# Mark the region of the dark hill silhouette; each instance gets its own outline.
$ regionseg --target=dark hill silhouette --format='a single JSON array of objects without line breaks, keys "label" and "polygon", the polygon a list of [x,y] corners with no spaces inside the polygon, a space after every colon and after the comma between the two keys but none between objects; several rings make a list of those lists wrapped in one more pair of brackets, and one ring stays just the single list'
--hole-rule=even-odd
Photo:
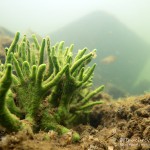
[{"label": "dark hill silhouette", "polygon": [[13,33],[5,28],[4,27],[0,27],[0,60],[4,63],[5,52],[4,49],[5,47],[9,47],[12,41],[13,36],[14,38],[14,33]]},{"label": "dark hill silhouette", "polygon": [[[97,57],[94,61],[98,64],[97,65],[95,76],[96,84],[105,83],[103,84],[111,83],[120,88],[124,89],[132,94],[135,91],[134,84],[136,81],[137,77],[145,64],[147,59],[149,59],[150,49],[149,45],[145,42],[139,37],[131,30],[125,25],[113,16],[105,12],[97,11],[86,16],[64,27],[57,31],[50,34],[51,39],[55,42],[63,40],[66,42],[66,45],[73,43],[75,44],[75,51],[80,48],[88,47],[91,50],[97,48]],[[112,58],[116,59],[113,61],[101,61],[106,57],[110,55],[112,55]]]},{"label": "dark hill silhouette", "polygon": [[0,36],[7,36],[13,38],[14,37],[14,33],[10,31],[3,27],[0,27]]}]

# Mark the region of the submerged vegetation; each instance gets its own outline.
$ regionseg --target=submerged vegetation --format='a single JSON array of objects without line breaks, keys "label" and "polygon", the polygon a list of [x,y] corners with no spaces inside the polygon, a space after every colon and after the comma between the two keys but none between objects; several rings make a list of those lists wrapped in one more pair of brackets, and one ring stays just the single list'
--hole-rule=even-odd
[{"label": "submerged vegetation", "polygon": [[78,133],[69,129],[75,124],[79,124],[82,117],[86,118],[94,105],[102,103],[101,101],[89,101],[93,96],[102,91],[104,87],[103,85],[99,87],[92,92],[90,88],[92,84],[93,73],[96,65],[95,63],[92,67],[87,67],[87,66],[95,55],[95,50],[85,55],[87,49],[79,50],[75,58],[73,55],[73,44],[69,47],[64,47],[64,43],[63,41],[52,46],[49,38],[43,39],[41,46],[38,42],[35,35],[33,35],[33,42],[29,41],[25,35],[22,40],[19,40],[20,33],[16,33],[15,37],[10,47],[6,49],[6,53],[5,64],[0,63],[0,125],[6,128],[7,131],[11,132],[15,131],[26,130],[32,134],[33,132],[37,132],[41,130],[45,131],[54,130],[60,134],[64,134],[70,132],[72,133],[72,140],[77,142],[80,138]]}]

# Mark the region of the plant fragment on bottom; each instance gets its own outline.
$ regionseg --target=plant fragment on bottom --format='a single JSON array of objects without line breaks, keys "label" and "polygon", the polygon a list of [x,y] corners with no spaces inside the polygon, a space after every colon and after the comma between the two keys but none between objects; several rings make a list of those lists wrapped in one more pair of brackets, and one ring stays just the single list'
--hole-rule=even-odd
[{"label": "plant fragment on bottom", "polygon": [[[89,92],[89,90],[92,84],[92,80],[93,74],[96,64],[91,67],[86,67],[91,61],[95,55],[96,49],[86,55],[87,48],[78,51],[77,55],[74,58],[73,53],[73,44],[69,47],[64,47],[64,42],[57,43],[52,47],[49,38],[43,39],[41,45],[38,42],[35,35],[33,35],[33,44],[24,36],[22,40],[19,41],[20,32],[17,32],[15,36],[14,40],[9,48],[6,48],[6,52],[5,64],[0,64],[0,124],[4,127],[9,131],[29,130],[31,132],[37,132],[41,130],[47,131],[52,130],[56,131],[60,134],[64,134],[73,130],[68,129],[75,124],[79,124],[82,116],[87,116],[90,112],[92,107],[97,104],[101,104],[101,101],[89,101],[93,96],[102,91],[104,87],[103,85],[94,90]],[[80,138],[79,134],[73,131],[72,140],[77,142]]]}]

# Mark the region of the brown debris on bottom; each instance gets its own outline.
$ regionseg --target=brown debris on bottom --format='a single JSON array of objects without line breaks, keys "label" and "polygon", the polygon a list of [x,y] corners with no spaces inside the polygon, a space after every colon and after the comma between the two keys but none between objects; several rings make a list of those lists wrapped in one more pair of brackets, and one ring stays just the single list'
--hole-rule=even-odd
[{"label": "brown debris on bottom", "polygon": [[33,150],[144,150],[149,150],[150,146],[150,94],[136,97],[130,97],[122,99],[115,101],[106,101],[104,104],[98,105],[94,107],[90,117],[90,124],[94,126],[86,125],[80,125],[73,129],[80,133],[82,139],[77,143],[71,143],[69,133],[68,135],[60,136],[56,133],[52,131],[48,132],[49,133],[42,132],[35,134],[33,137],[27,134],[22,132],[9,134],[4,134],[5,131],[0,133],[0,150]]}]

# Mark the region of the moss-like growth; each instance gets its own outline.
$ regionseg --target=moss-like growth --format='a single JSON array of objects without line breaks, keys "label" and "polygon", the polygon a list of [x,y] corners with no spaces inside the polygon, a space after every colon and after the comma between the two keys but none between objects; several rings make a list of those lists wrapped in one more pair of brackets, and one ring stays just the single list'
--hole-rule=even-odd
[{"label": "moss-like growth", "polygon": [[12,80],[12,76],[11,71],[12,67],[11,64],[8,64],[5,72],[2,78],[1,77],[0,86],[0,124],[5,127],[10,131],[17,131],[21,130],[22,126],[22,124],[20,120],[14,115],[11,113],[7,107],[6,98],[6,96],[10,87]]},{"label": "moss-like growth", "polygon": [[[19,33],[17,33],[9,49],[7,49],[6,61],[4,66],[0,68],[1,69],[0,76],[3,76],[0,83],[0,124],[5,127],[9,130],[14,131],[22,130],[28,128],[25,126],[30,125],[33,131],[45,130],[44,131],[54,130],[61,134],[63,134],[71,131],[68,127],[70,127],[76,123],[80,123],[79,119],[84,113],[84,115],[88,114],[91,110],[92,106],[102,103],[101,101],[94,102],[90,100],[93,96],[103,90],[104,86],[99,87],[93,91],[88,90],[92,84],[92,80],[93,74],[96,64],[91,67],[85,67],[91,61],[94,56],[96,51],[94,50],[88,54],[85,54],[87,50],[86,48],[78,51],[77,55],[73,58],[73,44],[69,47],[64,48],[64,42],[61,42],[51,47],[50,39],[48,38],[42,40],[42,44],[40,45],[37,40],[35,35],[33,35],[33,42],[31,45],[25,35],[19,43]],[[77,132],[72,131],[72,141],[78,141],[80,137]],[[11,71],[13,65],[13,73]],[[15,98],[13,97],[13,93],[15,94]]]}]

